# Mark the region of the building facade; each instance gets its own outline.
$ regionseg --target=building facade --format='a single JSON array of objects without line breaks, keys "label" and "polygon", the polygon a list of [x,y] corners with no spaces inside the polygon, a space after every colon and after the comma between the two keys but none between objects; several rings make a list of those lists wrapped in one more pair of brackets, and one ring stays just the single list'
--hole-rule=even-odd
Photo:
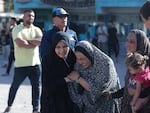
[{"label": "building facade", "polygon": [[58,0],[58,2],[53,0],[14,0],[14,12],[17,13],[21,13],[26,9],[33,9],[35,12],[36,13],[36,17],[35,24],[40,25],[40,27],[44,29],[45,30],[47,30],[52,27],[52,19],[51,14],[53,9],[57,7],[63,7],[70,13],[70,17],[71,21],[79,23],[84,23],[88,21],[92,22],[96,17],[95,10],[95,0],[89,0],[89,1],[88,3],[89,5],[88,4],[87,6],[87,2],[84,1],[87,1],[88,1],[88,0],[81,0],[65,0],[67,1],[60,0],[60,1]]},{"label": "building facade", "polygon": [[[97,16],[101,17],[101,19],[107,21],[111,19],[112,20],[117,24],[118,28],[120,33],[122,33],[126,36],[130,30],[134,28],[141,29],[145,30],[147,33],[147,31],[144,26],[142,21],[141,20],[139,13],[140,8],[144,3],[147,0],[96,0],[96,11]],[[101,16],[102,15],[104,16]]]},{"label": "building facade", "polygon": [[144,29],[143,24],[140,18],[139,14],[139,10],[141,6],[146,0],[14,0],[14,9],[15,13],[22,13],[25,9],[32,8],[36,13],[36,18],[35,23],[43,29],[46,30],[50,29],[52,26],[52,19],[51,15],[53,8],[58,7],[64,7],[70,14],[70,19],[72,23],[76,26],[76,29],[78,29],[78,26],[81,25],[82,30],[77,32],[81,33],[85,33],[89,25],[97,25],[100,21],[104,21],[106,25],[109,20],[113,20],[118,30],[119,34],[121,34],[125,36],[128,34],[129,30],[133,28]]},{"label": "building facade", "polygon": [[34,24],[38,26],[43,30],[48,30],[52,25],[51,20],[51,16],[52,10],[54,6],[48,5],[43,3],[39,0],[14,0],[14,11],[15,13],[19,13],[19,14],[24,12],[24,10],[29,9],[33,9],[35,11],[36,15],[35,23]]}]

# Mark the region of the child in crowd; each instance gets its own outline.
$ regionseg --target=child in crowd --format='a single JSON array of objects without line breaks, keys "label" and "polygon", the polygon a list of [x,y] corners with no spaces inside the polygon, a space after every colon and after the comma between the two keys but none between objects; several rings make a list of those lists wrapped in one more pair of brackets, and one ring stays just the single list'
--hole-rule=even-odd
[{"label": "child in crowd", "polygon": [[145,69],[146,61],[148,60],[148,56],[142,56],[141,54],[137,53],[131,53],[129,54],[128,54],[125,62],[128,69],[131,75],[128,83],[128,92],[132,97],[133,95],[133,97],[130,103],[132,109],[132,113],[136,113],[136,111],[142,108],[142,106],[146,104],[147,103],[150,96],[143,98],[139,98],[140,93],[144,87],[145,88],[150,87],[150,67],[146,67]]}]

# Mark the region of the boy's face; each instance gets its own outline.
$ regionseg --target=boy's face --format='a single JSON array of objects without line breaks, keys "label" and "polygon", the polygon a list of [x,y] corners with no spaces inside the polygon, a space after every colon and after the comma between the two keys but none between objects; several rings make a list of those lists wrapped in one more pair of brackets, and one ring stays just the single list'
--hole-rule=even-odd
[{"label": "boy's face", "polygon": [[141,15],[142,20],[147,28],[150,30],[150,17],[147,18],[149,19],[146,19]]}]

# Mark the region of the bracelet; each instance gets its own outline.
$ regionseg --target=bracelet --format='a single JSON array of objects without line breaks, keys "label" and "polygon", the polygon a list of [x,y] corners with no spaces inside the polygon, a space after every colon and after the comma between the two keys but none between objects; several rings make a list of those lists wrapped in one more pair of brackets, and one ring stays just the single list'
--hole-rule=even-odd
[{"label": "bracelet", "polygon": [[82,76],[78,76],[76,80],[75,79],[76,83],[79,83],[79,81],[81,77]]}]

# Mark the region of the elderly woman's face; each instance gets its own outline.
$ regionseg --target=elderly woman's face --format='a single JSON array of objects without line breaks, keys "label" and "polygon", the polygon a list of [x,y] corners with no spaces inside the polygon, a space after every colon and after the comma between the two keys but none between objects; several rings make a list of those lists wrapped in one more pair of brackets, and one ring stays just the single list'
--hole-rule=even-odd
[{"label": "elderly woman's face", "polygon": [[55,48],[55,51],[57,55],[61,58],[65,58],[68,54],[69,53],[69,49],[68,45],[63,42],[64,41],[59,41]]},{"label": "elderly woman's face", "polygon": [[92,64],[90,60],[83,54],[80,52],[76,51],[75,53],[77,60],[77,62],[85,68],[87,68]]},{"label": "elderly woman's face", "polygon": [[127,53],[134,52],[136,51],[137,45],[136,35],[135,34],[131,32],[131,33],[128,34],[126,42],[126,47]]}]

